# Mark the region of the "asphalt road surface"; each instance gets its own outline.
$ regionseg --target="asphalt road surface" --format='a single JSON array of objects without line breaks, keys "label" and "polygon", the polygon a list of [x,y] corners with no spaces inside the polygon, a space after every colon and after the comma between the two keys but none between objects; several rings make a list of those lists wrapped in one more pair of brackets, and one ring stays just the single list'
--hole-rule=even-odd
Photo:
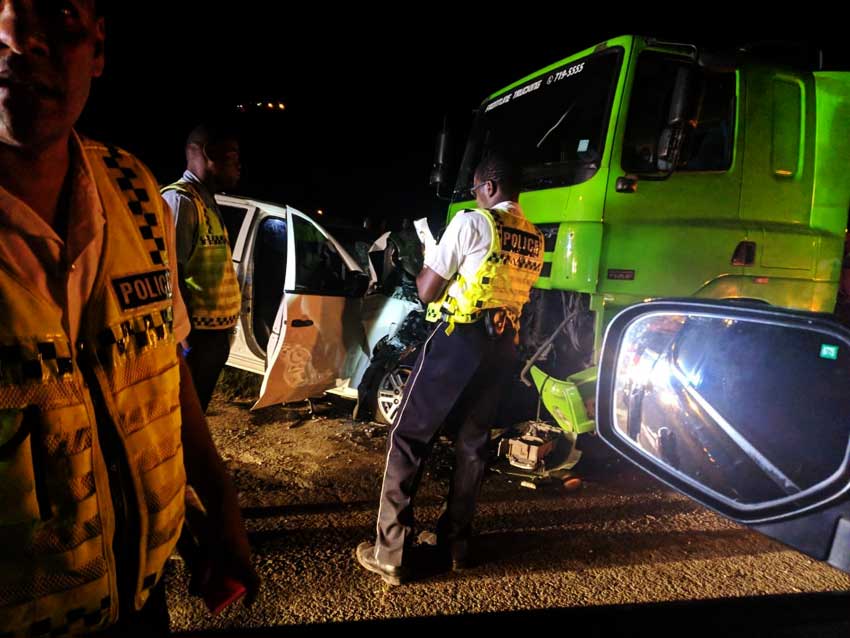
[{"label": "asphalt road surface", "polygon": [[[485,479],[476,520],[476,566],[459,574],[442,570],[428,545],[417,549],[414,565],[420,579],[393,589],[355,563],[353,550],[360,541],[374,539],[378,497],[384,462],[385,426],[349,421],[339,409],[323,403],[312,417],[306,410],[277,407],[250,414],[247,403],[231,403],[217,397],[210,408],[210,425],[219,449],[235,476],[263,588],[255,606],[246,610],[239,602],[213,618],[200,600],[186,594],[188,575],[180,559],[171,560],[167,574],[173,631],[268,628],[294,629],[318,623],[414,618],[552,608],[575,608],[817,592],[850,592],[850,577],[720,517],[659,484],[608,451],[598,439],[586,438],[580,445],[586,454],[574,471],[583,481],[579,489],[567,490],[560,481],[524,488],[521,477],[492,473]],[[417,521],[422,530],[433,529],[447,485],[452,451],[447,441],[436,446],[417,501]]]}]

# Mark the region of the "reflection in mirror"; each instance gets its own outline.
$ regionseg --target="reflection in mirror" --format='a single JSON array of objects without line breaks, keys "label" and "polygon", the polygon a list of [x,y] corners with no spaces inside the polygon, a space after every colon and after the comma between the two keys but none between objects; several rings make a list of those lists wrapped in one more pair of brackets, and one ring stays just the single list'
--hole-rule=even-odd
[{"label": "reflection in mirror", "polygon": [[758,505],[791,499],[824,483],[841,468],[847,455],[850,432],[850,345],[823,331],[742,319],[728,319],[690,314],[657,313],[643,316],[632,323],[623,335],[615,377],[615,431],[627,442],[683,478],[713,491],[718,498],[741,505]]}]

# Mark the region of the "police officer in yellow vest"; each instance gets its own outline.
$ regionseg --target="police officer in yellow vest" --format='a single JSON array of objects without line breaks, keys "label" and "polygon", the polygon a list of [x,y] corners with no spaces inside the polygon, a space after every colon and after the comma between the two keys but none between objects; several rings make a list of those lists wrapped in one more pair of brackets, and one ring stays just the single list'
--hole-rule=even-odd
[{"label": "police officer in yellow vest", "polygon": [[473,515],[488,456],[489,430],[503,384],[516,356],[515,343],[521,311],[542,268],[543,236],[524,216],[518,202],[520,181],[515,164],[493,151],[477,165],[472,188],[479,208],[461,211],[452,219],[434,252],[427,254],[416,284],[422,301],[429,304],[427,318],[436,325],[421,350],[405,389],[400,408],[389,435],[377,524],[376,541],[360,543],[355,556],[362,567],[380,575],[387,584],[397,585],[410,577],[404,558],[414,525],[413,502],[425,461],[442,426],[449,419],[457,426],[455,467],[447,501],[437,527],[437,544],[455,569],[466,567]]},{"label": "police officer in yellow vest", "polygon": [[105,21],[95,1],[43,2],[0,0],[0,635],[52,636],[95,632],[110,628],[117,635],[161,635],[169,630],[161,574],[179,536],[184,516],[184,487],[188,479],[209,507],[209,514],[220,535],[214,539],[219,570],[245,583],[252,597],[258,584],[232,483],[214,447],[177,342],[189,331],[185,308],[174,285],[173,226],[151,173],[136,158],[118,148],[82,139],[72,130],[87,100],[92,79],[102,74]]},{"label": "police officer in yellow vest", "polygon": [[175,215],[177,239],[177,266],[181,289],[190,314],[192,329],[189,337],[187,359],[203,410],[206,411],[218,378],[228,358],[231,336],[240,314],[241,299],[224,220],[214,198],[216,192],[234,189],[240,177],[239,145],[234,134],[217,124],[199,125],[190,133],[185,147],[187,168],[180,180],[164,188],[163,196]]}]

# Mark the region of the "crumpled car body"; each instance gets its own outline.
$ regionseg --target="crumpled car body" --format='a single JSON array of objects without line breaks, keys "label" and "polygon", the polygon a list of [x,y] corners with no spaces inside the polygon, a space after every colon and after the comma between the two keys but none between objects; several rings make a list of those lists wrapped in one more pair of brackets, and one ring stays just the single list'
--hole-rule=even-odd
[{"label": "crumpled car body", "polygon": [[216,195],[227,227],[242,298],[241,318],[235,329],[227,365],[259,374],[264,377],[259,397],[252,409],[302,400],[331,392],[353,399],[358,399],[357,389],[371,364],[373,353],[386,353],[389,344],[396,349],[399,341],[397,334],[410,315],[424,312],[422,306],[409,284],[409,277],[387,292],[381,284],[383,251],[373,245],[368,273],[330,233],[304,213],[292,207],[242,197]]}]

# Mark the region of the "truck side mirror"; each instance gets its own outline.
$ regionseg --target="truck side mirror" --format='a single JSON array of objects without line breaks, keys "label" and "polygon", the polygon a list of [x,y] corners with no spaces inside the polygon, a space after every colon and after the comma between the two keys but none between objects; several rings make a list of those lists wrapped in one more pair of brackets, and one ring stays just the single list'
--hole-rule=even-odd
[{"label": "truck side mirror", "polygon": [[687,113],[692,91],[691,87],[694,73],[693,69],[687,66],[683,66],[678,69],[671,99],[667,125],[660,134],[657,146],[657,156],[656,165],[659,171],[669,174],[673,172],[678,163],[689,127]]},{"label": "truck side mirror", "polygon": [[442,194],[442,186],[447,183],[450,178],[448,165],[449,161],[450,135],[447,125],[446,119],[444,118],[443,126],[437,137],[435,149],[435,156],[430,175],[429,184],[435,187],[438,197],[445,198]]},{"label": "truck side mirror", "polygon": [[665,127],[660,134],[657,149],[657,157],[656,166],[659,171],[669,175],[674,171],[679,162],[681,156],[681,152],[688,129],[687,123],[683,122]]}]

